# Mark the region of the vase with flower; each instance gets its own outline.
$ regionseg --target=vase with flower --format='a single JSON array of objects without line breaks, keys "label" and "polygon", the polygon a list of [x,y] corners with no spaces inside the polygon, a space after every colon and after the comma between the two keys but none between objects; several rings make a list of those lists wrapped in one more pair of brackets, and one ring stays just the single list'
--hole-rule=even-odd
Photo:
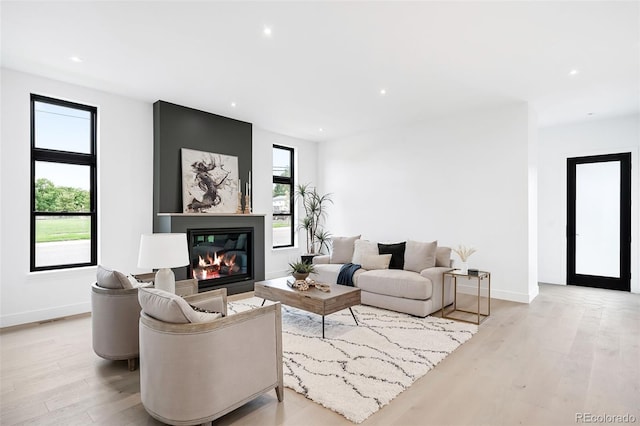
[{"label": "vase with flower", "polygon": [[471,247],[467,247],[463,245],[459,245],[458,248],[452,250],[458,255],[461,261],[461,265],[460,265],[459,269],[463,275],[468,273],[468,259],[472,254],[476,252],[476,249]]}]

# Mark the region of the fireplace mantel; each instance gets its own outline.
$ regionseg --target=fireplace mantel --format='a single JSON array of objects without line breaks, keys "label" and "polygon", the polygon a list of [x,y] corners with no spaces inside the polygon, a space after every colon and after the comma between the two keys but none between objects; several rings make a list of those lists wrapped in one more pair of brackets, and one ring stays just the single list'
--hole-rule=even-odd
[{"label": "fireplace mantel", "polygon": [[249,214],[244,214],[222,213],[158,213],[157,216],[185,217],[245,217],[252,216],[265,217],[266,214],[253,213]]}]

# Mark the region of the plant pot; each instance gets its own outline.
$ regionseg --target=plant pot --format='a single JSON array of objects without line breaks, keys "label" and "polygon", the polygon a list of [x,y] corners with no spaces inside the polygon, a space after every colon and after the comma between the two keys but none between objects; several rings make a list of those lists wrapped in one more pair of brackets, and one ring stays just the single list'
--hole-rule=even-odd
[{"label": "plant pot", "polygon": [[309,275],[309,273],[301,273],[295,272],[291,275],[297,280],[305,280]]},{"label": "plant pot", "polygon": [[305,254],[300,256],[302,257],[301,258],[302,262],[309,264],[312,264],[313,262],[313,258],[316,256],[318,256],[318,254]]}]

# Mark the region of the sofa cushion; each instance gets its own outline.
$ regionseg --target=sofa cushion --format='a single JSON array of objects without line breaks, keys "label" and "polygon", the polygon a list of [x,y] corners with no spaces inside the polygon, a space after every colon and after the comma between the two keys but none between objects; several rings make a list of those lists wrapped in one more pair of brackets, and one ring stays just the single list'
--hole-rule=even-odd
[{"label": "sofa cushion", "polygon": [[410,271],[418,272],[418,273],[427,268],[435,267],[436,263],[436,259],[437,241],[429,242],[420,242],[409,240],[406,243],[404,258],[404,265],[403,269]]},{"label": "sofa cushion", "polygon": [[400,242],[402,243],[386,244],[378,243],[379,254],[392,254],[392,258],[388,269],[403,269],[404,265],[404,256],[405,252],[406,242]]},{"label": "sofa cushion", "polygon": [[363,291],[403,298],[422,300],[426,300],[430,298],[432,294],[432,284],[431,280],[416,273],[411,271],[391,269],[379,270],[366,271],[359,275],[356,285]]},{"label": "sofa cushion", "polygon": [[152,288],[140,288],[138,294],[138,298],[143,311],[148,315],[160,321],[171,323],[177,323],[182,324],[204,322],[213,320],[221,317],[221,313],[215,313],[197,312],[181,297],[177,295],[163,290]]},{"label": "sofa cushion", "polygon": [[99,287],[113,289],[122,289],[133,288],[129,280],[125,275],[120,272],[106,268],[98,264],[96,276],[97,278],[97,284]]},{"label": "sofa cushion", "polygon": [[360,238],[360,235],[350,237],[332,237],[332,251],[330,261],[330,263],[337,264],[351,263],[354,253],[355,241]]},{"label": "sofa cushion", "polygon": [[[367,240],[357,239],[354,244],[354,250],[353,257],[351,262],[355,264],[362,264],[364,256],[374,256],[379,254],[378,249],[377,243]],[[365,268],[363,265],[363,268],[367,269],[369,268]]]},{"label": "sofa cushion", "polygon": [[448,247],[437,247],[436,254],[436,267],[451,267],[451,255],[452,249]]},{"label": "sofa cushion", "polygon": [[388,269],[392,256],[391,254],[385,254],[383,255],[368,255],[363,257],[361,265],[363,269],[369,270]]}]

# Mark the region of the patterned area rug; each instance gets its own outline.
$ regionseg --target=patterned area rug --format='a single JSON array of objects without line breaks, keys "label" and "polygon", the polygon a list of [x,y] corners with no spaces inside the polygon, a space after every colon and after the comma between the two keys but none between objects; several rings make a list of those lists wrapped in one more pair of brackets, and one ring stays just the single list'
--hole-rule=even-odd
[{"label": "patterned area rug", "polygon": [[[477,332],[476,325],[430,317],[420,318],[367,306],[355,306],[353,310],[359,322],[357,327],[348,309],[325,317],[325,339],[322,339],[322,320],[320,316],[282,305],[283,335],[284,381],[285,385],[315,402],[340,414],[356,424],[361,422],[387,404]],[[263,300],[256,297],[229,303],[229,313],[242,311],[260,306]]]}]

